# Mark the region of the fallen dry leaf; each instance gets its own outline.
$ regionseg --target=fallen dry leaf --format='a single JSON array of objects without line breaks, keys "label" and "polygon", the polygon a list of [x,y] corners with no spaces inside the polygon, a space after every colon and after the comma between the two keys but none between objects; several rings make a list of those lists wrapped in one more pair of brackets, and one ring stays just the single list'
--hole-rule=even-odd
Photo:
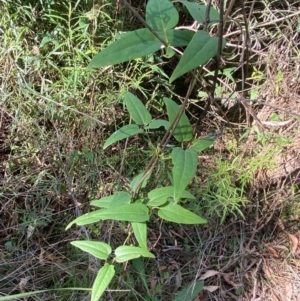
[{"label": "fallen dry leaf", "polygon": [[289,236],[290,242],[291,240],[292,248],[292,252],[293,256],[295,254],[298,247],[298,242],[299,242],[297,237],[296,236],[292,234],[288,234]]},{"label": "fallen dry leaf", "polygon": [[263,265],[263,269],[265,276],[267,280],[274,284],[275,275],[274,274],[273,270],[267,265],[265,261],[264,261]]},{"label": "fallen dry leaf", "polygon": [[207,271],[198,279],[203,280],[204,280],[211,277],[216,275],[220,273],[219,272],[214,270],[209,270]]},{"label": "fallen dry leaf", "polygon": [[285,284],[285,292],[286,290],[285,299],[286,297],[285,301],[291,301],[292,299],[293,291],[292,284],[288,282],[286,283]]},{"label": "fallen dry leaf", "polygon": [[204,285],[203,290],[208,290],[206,291],[212,292],[217,291],[215,290],[219,289],[219,286],[205,286]]},{"label": "fallen dry leaf", "polygon": [[39,258],[39,262],[42,266],[45,265],[44,258],[45,251],[42,247],[40,253]]},{"label": "fallen dry leaf", "polygon": [[234,287],[240,287],[241,285],[242,284],[237,284],[235,283],[229,279],[229,275],[227,274],[222,274],[223,277],[226,282]]},{"label": "fallen dry leaf", "polygon": [[273,257],[278,258],[279,258],[279,255],[277,251],[272,247],[268,245],[264,244],[264,245],[270,252],[273,256]]}]

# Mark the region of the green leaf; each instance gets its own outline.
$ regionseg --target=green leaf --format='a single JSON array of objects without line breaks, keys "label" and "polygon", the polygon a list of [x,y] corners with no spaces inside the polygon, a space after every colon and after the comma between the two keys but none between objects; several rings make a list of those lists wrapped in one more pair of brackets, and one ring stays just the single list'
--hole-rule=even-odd
[{"label": "green leaf", "polygon": [[[191,15],[195,21],[197,21],[202,24],[205,22],[207,6],[203,5],[201,5],[187,1],[186,1],[179,0],[175,2],[179,2],[185,5]],[[219,14],[217,10],[212,7],[210,7],[210,12],[209,17],[210,21],[215,21],[213,22],[219,21]]]},{"label": "green leaf", "polygon": [[186,191],[183,191],[181,198],[186,199],[196,199],[194,195],[193,195],[188,191],[184,190]]},{"label": "green leaf", "polygon": [[164,187],[156,188],[152,190],[148,193],[148,196],[149,200],[148,205],[153,206],[151,207],[156,207],[164,205],[167,201],[169,197],[173,197],[174,193],[174,187],[172,186],[166,186],[168,187]]},{"label": "green leaf", "polygon": [[144,105],[136,96],[129,92],[125,92],[125,104],[127,108],[132,119],[139,125],[145,125],[149,124],[152,118],[151,114],[149,112]]},{"label": "green leaf", "polygon": [[202,152],[203,150],[207,149],[213,145],[216,139],[216,137],[213,138],[213,139],[209,137],[205,138],[206,137],[199,139],[194,139],[192,143],[191,149],[193,149],[198,152]]},{"label": "green leaf", "polygon": [[187,30],[181,30],[169,29],[163,32],[158,32],[159,35],[164,37],[165,40],[170,46],[177,47],[187,46],[189,44],[193,37],[195,33],[193,31]]},{"label": "green leaf", "polygon": [[[175,130],[173,134],[175,138],[178,142],[190,141],[193,137],[193,129],[190,123],[188,118],[185,113],[183,113]],[[165,103],[167,108],[167,112],[169,119],[170,124],[173,124],[172,123],[176,117],[176,116],[180,109],[180,107],[171,99],[164,97],[163,99]]]},{"label": "green leaf", "polygon": [[141,256],[151,258],[155,258],[155,256],[150,252],[144,249],[145,248],[130,246],[120,246],[115,250],[116,260],[116,261],[120,263],[123,262],[133,259],[138,258]]},{"label": "green leaf", "polygon": [[139,58],[151,54],[155,52],[161,48],[161,43],[147,28],[143,28],[135,31],[129,32],[124,35],[118,40],[113,42],[109,45],[103,50],[94,57],[93,57],[88,67],[95,68],[99,68],[117,64]]},{"label": "green leaf", "polygon": [[184,190],[196,173],[198,160],[197,152],[191,149],[185,150],[181,148],[174,148],[171,155],[172,157],[173,166],[172,170],[174,190],[174,201],[177,202],[181,197]]},{"label": "green leaf", "polygon": [[170,203],[165,206],[161,207],[158,211],[158,216],[167,221],[183,224],[203,224],[207,223],[207,220],[199,216],[188,210],[177,204],[171,203]]},{"label": "green leaf", "polygon": [[100,199],[94,200],[90,202],[90,205],[102,208],[108,208],[110,205],[112,201],[115,196],[116,195],[113,195],[109,196],[103,197]]},{"label": "green leaf", "polygon": [[166,0],[149,0],[146,7],[146,21],[153,29],[157,31],[161,30],[166,31],[164,30],[172,28],[176,26],[179,20],[179,15],[176,9],[172,3],[170,1]]},{"label": "green leaf", "polygon": [[[144,175],[144,170],[143,172],[134,177],[130,184],[131,191],[134,193],[136,192],[137,187]],[[151,175],[151,173],[148,173],[144,180],[143,181],[142,186],[141,184],[141,188],[144,188],[146,186],[147,182],[149,179]]]},{"label": "green leaf", "polygon": [[131,223],[134,234],[137,241],[140,247],[144,249],[148,250],[147,243],[147,227],[146,223]]},{"label": "green leaf", "polygon": [[98,207],[107,208],[111,206],[115,206],[122,205],[126,203],[130,203],[131,199],[131,195],[129,193],[122,191],[120,191],[110,196],[104,197],[98,200],[94,200],[89,203],[92,205]]},{"label": "green leaf", "polygon": [[[185,50],[178,64],[172,74],[169,81],[172,82],[179,77],[184,74],[192,70],[200,65],[203,65],[217,54],[218,42],[218,37],[211,37],[207,32],[203,31],[196,32],[191,41]],[[227,40],[223,39],[222,48],[224,48]]]},{"label": "green leaf", "polygon": [[168,47],[167,48],[165,52],[164,57],[168,58],[172,58],[176,53],[173,49],[174,48]]},{"label": "green leaf", "polygon": [[157,120],[152,120],[149,124],[148,126],[144,127],[144,129],[157,129],[163,126],[167,131],[170,125],[170,123],[168,121],[160,119],[155,119]]},{"label": "green leaf", "polygon": [[[174,194],[174,187],[172,186],[167,186],[165,187],[155,188],[148,193],[148,199],[149,197],[148,205],[154,207],[158,207],[163,205],[167,202],[169,198],[173,198]],[[187,191],[183,191],[181,198],[190,199],[195,199],[195,198],[192,194]]]},{"label": "green leaf", "polygon": [[101,219],[101,217],[99,217],[100,212],[101,212],[107,209],[102,209],[98,210],[95,211],[91,212],[90,212],[78,217],[74,220],[68,224],[65,230],[68,230],[73,224],[77,224],[78,226],[83,225],[85,225],[95,223],[100,221]]},{"label": "green leaf", "polygon": [[104,260],[108,260],[107,259],[112,250],[110,246],[107,244],[102,242],[94,241],[72,241],[71,244],[75,246],[84,251],[89,253],[97,258]]},{"label": "green leaf", "polygon": [[115,207],[126,204],[129,204],[131,201],[132,196],[128,193],[124,191],[119,191],[121,192],[117,192],[114,194],[114,198],[113,198],[109,207],[115,208]]},{"label": "green leaf", "polygon": [[100,298],[103,294],[105,290],[108,286],[112,279],[115,274],[115,271],[114,266],[107,263],[105,263],[105,265],[100,269],[96,278],[94,282],[92,290],[91,301],[99,301]]},{"label": "green leaf", "polygon": [[202,281],[197,281],[196,283],[192,283],[185,286],[172,301],[188,301],[192,300],[198,296],[202,290],[204,286],[204,282]]},{"label": "green leaf", "polygon": [[112,144],[118,141],[129,137],[134,136],[138,134],[143,132],[143,129],[140,129],[138,125],[134,124],[130,124],[124,126],[112,134],[106,141],[103,147],[103,149],[105,149]]},{"label": "green leaf", "polygon": [[115,207],[110,207],[101,211],[98,215],[102,220],[112,219],[112,220],[136,222],[144,222],[149,220],[148,209],[146,206],[140,203],[134,203],[132,204],[126,204]]}]

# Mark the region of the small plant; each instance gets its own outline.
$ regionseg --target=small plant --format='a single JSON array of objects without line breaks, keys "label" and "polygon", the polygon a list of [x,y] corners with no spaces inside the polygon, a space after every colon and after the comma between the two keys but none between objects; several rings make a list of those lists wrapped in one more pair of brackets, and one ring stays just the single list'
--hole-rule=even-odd
[{"label": "small plant", "polygon": [[[93,285],[91,300],[95,301],[99,299],[113,278],[115,271],[114,264],[142,257],[154,258],[155,256],[148,250],[147,237],[147,224],[151,215],[155,214],[167,221],[184,224],[203,224],[208,223],[205,219],[180,205],[182,199],[195,199],[195,197],[186,190],[187,186],[196,173],[198,160],[198,153],[212,144],[212,140],[208,145],[207,140],[194,139],[192,127],[187,116],[184,112],[184,106],[180,107],[171,99],[165,97],[163,100],[167,110],[168,120],[158,119],[153,119],[150,113],[139,99],[129,91],[124,94],[125,104],[134,123],[125,125],[110,136],[106,141],[103,148],[105,149],[116,142],[133,136],[164,127],[166,132],[144,172],[135,177],[130,184],[130,191],[119,191],[112,195],[90,202],[94,206],[100,208],[77,218],[68,225],[67,230],[74,224],[83,225],[99,222],[101,220],[113,220],[129,222],[131,230],[128,235],[134,234],[138,246],[125,245],[126,241],[115,249],[113,258],[109,261],[112,247],[105,242],[87,241],[72,241],[73,245],[106,262],[99,271]],[[205,63],[217,54],[218,39],[209,35],[206,31],[200,30],[196,32],[185,30],[174,29],[178,22],[179,15],[173,4],[167,0],[149,0],[146,9],[146,28],[140,29],[122,34],[120,38],[111,44],[92,59],[89,66],[93,68],[98,68],[117,64],[152,54],[163,47],[168,57],[174,55],[177,47],[187,47],[169,80],[171,82],[184,74]],[[147,192],[141,193],[141,188],[145,188],[155,165],[159,159],[172,135],[182,146],[187,145],[187,147],[173,147],[171,153],[173,167],[171,180],[173,185],[162,187],[157,187]],[[202,24],[206,22],[206,6],[196,4],[185,1],[176,1],[185,5],[195,20]],[[219,17],[218,12],[211,8],[209,18],[215,19]]]}]

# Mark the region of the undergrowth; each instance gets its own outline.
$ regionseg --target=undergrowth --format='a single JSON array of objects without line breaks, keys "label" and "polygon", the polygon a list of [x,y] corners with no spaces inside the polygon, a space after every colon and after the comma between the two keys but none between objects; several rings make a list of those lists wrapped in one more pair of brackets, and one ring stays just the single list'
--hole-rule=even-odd
[{"label": "undergrowth", "polygon": [[[167,81],[174,61],[152,55],[113,67],[92,71],[86,68],[91,58],[117,38],[120,31],[134,30],[141,26],[118,1],[9,1],[2,0],[0,22],[0,91],[0,174],[1,188],[0,195],[1,233],[0,278],[1,296],[46,289],[91,287],[99,267],[91,263],[87,255],[68,243],[83,236],[79,228],[65,233],[65,226],[74,219],[76,207],[83,213],[91,211],[89,200],[113,194],[122,186],[129,187],[130,179],[140,173],[154,151],[154,144],[163,134],[159,132],[148,137],[134,138],[128,142],[121,142],[104,153],[102,148],[107,138],[116,130],[129,122],[122,100],[126,90],[135,93],[144,103],[147,109],[158,118],[164,116],[162,97],[180,97],[182,89],[189,78],[171,84]],[[224,68],[217,84],[216,101],[209,110],[208,118],[202,118],[199,126],[196,121],[205,113],[205,94],[201,88],[194,94],[187,111],[195,127],[195,133],[201,137],[226,125],[222,135],[217,134],[221,147],[216,145],[199,156],[199,169],[188,189],[197,196],[197,203],[186,201],[187,208],[204,216],[210,221],[206,228],[177,226],[155,219],[151,223],[149,234],[149,247],[156,256],[156,260],[117,265],[116,272],[118,276],[107,293],[107,300],[131,300],[172,300],[181,288],[196,282],[208,269],[223,272],[215,282],[212,275],[205,277],[206,285],[218,286],[215,292],[203,291],[201,297],[229,301],[234,287],[234,296],[254,293],[246,288],[247,270],[240,270],[245,262],[251,265],[252,261],[245,258],[241,245],[259,228],[264,229],[273,226],[278,217],[288,224],[294,222],[299,215],[299,183],[296,178],[284,185],[260,180],[268,177],[274,179],[278,169],[278,157],[290,150],[297,151],[299,121],[292,119],[291,129],[273,133],[272,127],[264,131],[252,124],[254,119],[238,100],[241,95],[251,100],[257,114],[269,98],[279,96],[290,101],[299,94],[295,58],[299,58],[298,32],[300,15],[295,14],[296,1],[261,1],[250,11],[251,3],[246,1],[246,12],[253,11],[249,18],[249,27],[252,49],[247,70],[241,71],[240,56],[241,45],[238,31],[243,21],[239,7],[234,8],[230,15],[233,20],[224,33],[228,40],[228,47],[224,54]],[[129,230],[122,223],[102,222],[86,228],[93,240],[110,240],[115,247],[126,238]],[[46,292],[29,298],[33,300],[84,300],[89,293],[74,290]],[[299,108],[279,102],[273,104],[277,109],[266,118],[270,124],[291,119],[290,111],[297,113]],[[170,180],[171,167],[166,154],[154,174]],[[132,3],[139,12],[143,11],[142,3]],[[212,66],[208,63],[207,68],[209,83],[212,73]],[[275,21],[289,14],[284,23]],[[221,277],[227,273],[231,278],[231,282]],[[247,82],[242,86],[241,76]],[[279,111],[282,106],[289,112]],[[263,95],[263,100],[259,103],[259,95]],[[242,285],[232,286],[233,281]],[[170,148],[176,142],[170,140]],[[254,248],[253,238],[249,244]],[[270,14],[276,19],[269,20]],[[186,14],[183,7],[177,6]]]}]

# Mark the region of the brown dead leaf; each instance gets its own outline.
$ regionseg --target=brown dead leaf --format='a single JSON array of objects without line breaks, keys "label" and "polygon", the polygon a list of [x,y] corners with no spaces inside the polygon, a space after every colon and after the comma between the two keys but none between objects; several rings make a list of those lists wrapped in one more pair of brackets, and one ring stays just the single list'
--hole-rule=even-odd
[{"label": "brown dead leaf", "polygon": [[286,282],[285,285],[285,292],[286,290],[285,299],[286,297],[285,301],[291,301],[292,299],[293,291],[292,284],[290,282]]},{"label": "brown dead leaf", "polygon": [[198,279],[203,280],[204,280],[211,277],[216,275],[220,273],[219,272],[214,270],[209,270],[204,273],[206,274],[204,274]]},{"label": "brown dead leaf", "polygon": [[45,250],[42,248],[41,247],[39,258],[39,262],[42,266],[45,265],[44,258]]},{"label": "brown dead leaf", "polygon": [[177,290],[181,287],[182,283],[182,274],[180,270],[177,271],[179,272],[177,272],[175,277],[176,289]]},{"label": "brown dead leaf", "polygon": [[223,277],[226,282],[234,287],[240,287],[241,285],[242,284],[237,284],[230,280],[229,275],[227,274],[222,274]]},{"label": "brown dead leaf", "polygon": [[283,223],[279,218],[277,222],[277,228],[278,226],[279,230],[284,231],[285,229],[285,227]]},{"label": "brown dead leaf", "polygon": [[272,291],[271,294],[274,301],[280,301],[276,294]]},{"label": "brown dead leaf", "polygon": [[218,288],[219,290],[219,286],[205,286],[204,285],[203,290],[206,290],[212,293],[213,292],[217,290]]},{"label": "brown dead leaf", "polygon": [[153,277],[148,277],[147,280],[148,283],[150,283],[150,292],[153,294],[155,294],[156,290],[156,287],[158,282],[157,278]]},{"label": "brown dead leaf", "polygon": [[163,271],[167,270],[167,266],[160,266],[159,269],[159,271]]},{"label": "brown dead leaf", "polygon": [[297,237],[296,236],[292,234],[288,234],[292,245],[292,254],[294,255],[296,253],[298,246],[298,242],[299,242]]},{"label": "brown dead leaf", "polygon": [[265,261],[264,261],[263,265],[263,269],[266,279],[272,283],[273,284],[275,283],[274,278],[275,280],[275,276],[273,270],[267,265]]},{"label": "brown dead leaf", "polygon": [[53,262],[57,262],[58,263],[62,261],[62,257],[59,257],[49,253],[49,255],[47,252],[46,258],[51,261]]},{"label": "brown dead leaf", "polygon": [[264,244],[264,245],[270,252],[273,256],[273,257],[278,258],[279,258],[279,255],[277,251],[271,246]]}]

